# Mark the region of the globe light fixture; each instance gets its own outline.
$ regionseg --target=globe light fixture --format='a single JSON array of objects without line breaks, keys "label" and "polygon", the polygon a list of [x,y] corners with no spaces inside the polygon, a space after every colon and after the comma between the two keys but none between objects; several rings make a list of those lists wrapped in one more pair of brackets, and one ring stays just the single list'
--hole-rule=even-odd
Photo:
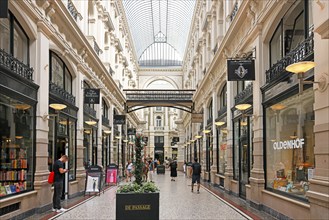
[{"label": "globe light fixture", "polygon": [[243,111],[244,111],[250,108],[251,106],[251,104],[244,103],[246,104],[239,104],[235,106],[236,109],[242,112]]},{"label": "globe light fixture", "polygon": [[216,127],[217,126],[221,126],[225,124],[226,123],[222,121],[219,121],[215,122]]},{"label": "globe light fixture", "polygon": [[89,125],[93,125],[97,124],[97,122],[93,120],[89,120],[84,122]]},{"label": "globe light fixture", "polygon": [[68,107],[64,104],[56,103],[51,103],[53,104],[49,104],[49,108],[50,107],[55,110],[58,111],[60,111]]}]

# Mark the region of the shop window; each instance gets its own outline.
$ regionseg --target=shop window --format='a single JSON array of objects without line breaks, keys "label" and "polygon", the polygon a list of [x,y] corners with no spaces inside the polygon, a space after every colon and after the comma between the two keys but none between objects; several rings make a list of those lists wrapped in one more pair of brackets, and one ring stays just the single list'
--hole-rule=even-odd
[{"label": "shop window", "polygon": [[19,101],[0,94],[0,173],[0,197],[19,193],[33,189],[33,166],[34,162],[33,143],[34,140],[33,136],[34,124],[34,110],[32,106],[26,103],[20,102]]},{"label": "shop window", "polygon": [[211,100],[208,106],[208,119],[212,119],[213,118],[213,114],[212,110],[213,106],[213,101]]},{"label": "shop window", "polygon": [[4,18],[0,19],[0,48],[4,50],[6,52],[12,55],[20,61],[26,64],[29,64],[28,53],[29,55],[29,40],[26,34],[17,21],[11,13],[10,12],[8,18]]},{"label": "shop window", "polygon": [[72,77],[64,62],[54,53],[52,52],[50,52],[50,66],[51,64],[50,73],[50,80],[58,86],[62,88],[67,92],[71,94],[72,94]]},{"label": "shop window", "polygon": [[221,91],[220,96],[220,108],[218,109],[221,109],[227,106],[227,88],[226,83],[225,85]]},{"label": "shop window", "polygon": [[227,151],[226,153],[227,145],[227,127],[225,126],[220,126],[222,127],[218,127],[217,132],[218,132],[218,136],[217,155],[217,172],[221,174],[223,174],[225,173],[225,169],[227,165]]},{"label": "shop window", "polygon": [[313,176],[313,171],[315,167],[314,154],[314,133],[313,129],[314,125],[314,115],[313,106],[314,100],[313,89],[305,90],[301,95],[296,95],[274,104],[266,108],[266,184],[267,188],[279,192],[291,195],[298,198],[304,198],[309,188],[309,181]]}]

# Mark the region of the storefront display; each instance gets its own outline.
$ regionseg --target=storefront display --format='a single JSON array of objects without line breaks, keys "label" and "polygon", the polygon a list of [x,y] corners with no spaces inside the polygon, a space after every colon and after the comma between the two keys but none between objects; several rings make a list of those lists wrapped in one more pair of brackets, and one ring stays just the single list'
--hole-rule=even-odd
[{"label": "storefront display", "polygon": [[301,94],[292,96],[280,102],[274,104],[266,108],[266,164],[267,188],[290,194],[298,197],[305,198],[305,195],[309,188],[309,181],[312,177],[315,164],[314,159],[314,135],[313,131],[314,123],[314,113],[313,109],[314,97],[312,89],[308,89]]},{"label": "storefront display", "polygon": [[34,113],[33,106],[16,100],[0,94],[0,150],[1,154],[0,159],[0,197],[1,197],[22,192],[32,189],[33,183],[33,135]]}]

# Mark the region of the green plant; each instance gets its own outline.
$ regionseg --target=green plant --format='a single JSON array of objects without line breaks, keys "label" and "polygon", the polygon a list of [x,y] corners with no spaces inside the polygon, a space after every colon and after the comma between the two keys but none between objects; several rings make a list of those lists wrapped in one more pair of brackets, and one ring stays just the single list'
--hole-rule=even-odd
[{"label": "green plant", "polygon": [[142,171],[143,167],[142,154],[143,147],[141,143],[142,137],[142,135],[140,134],[136,134],[135,143],[135,153],[136,157],[135,166],[134,174],[135,178],[135,183],[139,184],[137,185],[142,185],[142,176],[143,172]]},{"label": "green plant", "polygon": [[140,185],[136,183],[132,183],[119,186],[117,190],[117,193],[149,193],[158,192],[159,190],[157,186],[153,183],[151,182],[147,182],[149,183],[144,183]]}]

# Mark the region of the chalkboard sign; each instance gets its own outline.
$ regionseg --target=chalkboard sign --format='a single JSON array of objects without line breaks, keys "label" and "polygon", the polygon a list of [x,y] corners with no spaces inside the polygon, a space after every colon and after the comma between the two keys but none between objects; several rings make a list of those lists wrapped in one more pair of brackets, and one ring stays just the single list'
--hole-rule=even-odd
[{"label": "chalkboard sign", "polygon": [[84,103],[87,104],[99,104],[100,96],[100,89],[95,89],[85,88],[84,91]]}]

